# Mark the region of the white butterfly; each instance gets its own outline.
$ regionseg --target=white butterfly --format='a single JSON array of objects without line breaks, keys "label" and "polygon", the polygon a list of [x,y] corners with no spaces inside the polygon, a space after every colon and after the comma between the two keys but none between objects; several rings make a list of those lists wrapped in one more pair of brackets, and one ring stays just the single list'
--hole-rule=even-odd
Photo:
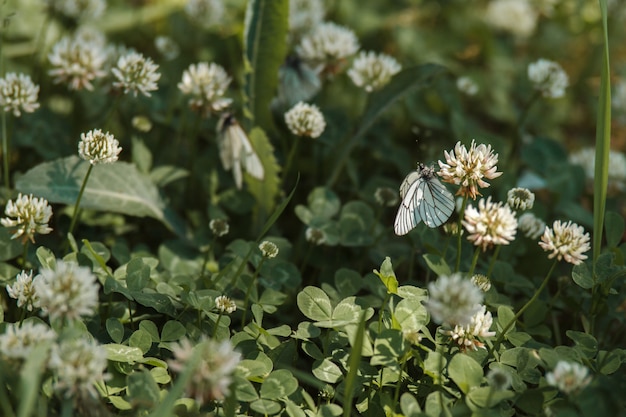
[{"label": "white butterfly", "polygon": [[238,189],[242,189],[242,168],[253,177],[263,181],[264,175],[264,168],[259,158],[251,144],[246,134],[239,124],[234,116],[230,113],[226,113],[221,116],[217,126],[218,138],[218,145],[221,159],[224,169],[228,171],[232,169],[235,182]]},{"label": "white butterfly", "polygon": [[434,169],[420,163],[417,170],[407,175],[400,187],[400,195],[402,200],[394,224],[394,230],[397,235],[405,235],[422,221],[430,228],[438,227],[448,220],[455,208],[454,197],[439,180],[435,175]]}]

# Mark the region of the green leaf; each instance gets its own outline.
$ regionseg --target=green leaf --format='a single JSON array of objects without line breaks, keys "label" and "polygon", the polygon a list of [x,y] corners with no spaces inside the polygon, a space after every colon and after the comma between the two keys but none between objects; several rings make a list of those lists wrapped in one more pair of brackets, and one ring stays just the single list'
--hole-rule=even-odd
[{"label": "green leaf", "polygon": [[[499,306],[497,312],[497,321],[500,327],[500,329],[504,329],[510,322],[515,316],[515,314],[510,307],[506,306]],[[509,332],[513,332],[515,329],[515,322],[508,331]]]},{"label": "green leaf", "polygon": [[374,274],[378,276],[387,289],[388,294],[397,294],[398,286],[398,282],[389,257],[386,257],[381,266],[381,271],[373,270]]},{"label": "green leaf", "polygon": [[578,349],[589,358],[594,357],[598,349],[598,342],[595,337],[589,334],[572,330],[567,330],[566,333],[567,337],[574,341]]},{"label": "green leaf", "polygon": [[380,365],[387,367],[398,368],[398,359],[402,356],[404,349],[404,343],[402,334],[399,330],[391,329],[385,329],[379,334],[374,343],[374,354],[371,359],[370,364],[375,366]]},{"label": "green leaf", "polygon": [[189,176],[189,171],[175,166],[165,165],[167,166],[162,166],[156,167],[148,174],[152,182],[159,187],[163,187],[177,180],[185,178]]},{"label": "green leaf", "polygon": [[446,262],[444,258],[438,255],[432,254],[426,254],[422,255],[427,264],[430,269],[438,276],[451,274],[452,271],[450,267]]},{"label": "green leaf", "polygon": [[572,278],[575,283],[584,289],[591,289],[593,286],[593,279],[591,271],[586,263],[582,263],[575,265],[572,269]]},{"label": "green leaf", "polygon": [[132,291],[140,291],[144,289],[147,285],[150,280],[150,266],[144,263],[142,258],[134,258],[127,264],[126,271],[126,281],[128,289]]},{"label": "green leaf", "polygon": [[336,383],[344,375],[340,367],[329,359],[326,358],[322,360],[316,360],[313,364],[312,372],[315,377],[322,381],[329,383]]},{"label": "green leaf", "polygon": [[371,245],[374,239],[371,232],[372,226],[375,222],[373,210],[366,204],[360,201],[351,201],[342,207],[338,223],[339,224],[341,244],[348,247],[367,246]]},{"label": "green leaf", "polygon": [[298,381],[289,370],[280,369],[272,372],[263,382],[260,389],[261,398],[274,400],[287,397],[297,390],[298,386]]},{"label": "green leaf", "polygon": [[617,247],[620,243],[624,234],[625,226],[625,221],[623,217],[617,213],[611,211],[606,213],[605,224],[605,230],[608,247]]},{"label": "green leaf", "polygon": [[18,417],[27,417],[33,415],[33,410],[37,403],[37,397],[40,391],[42,377],[46,369],[46,364],[48,357],[48,351],[50,347],[50,342],[37,343],[33,348],[24,364],[22,365],[20,373],[20,379],[16,398],[20,398],[19,407],[17,414]]},{"label": "green leaf", "polygon": [[158,385],[150,373],[145,369],[138,371],[127,376],[127,391],[132,404],[135,406],[150,408],[159,402],[160,397]]},{"label": "green leaf", "polygon": [[106,320],[106,326],[107,332],[111,338],[115,343],[119,343],[123,340],[124,332],[124,328],[121,322],[116,318],[110,318]]},{"label": "green leaf", "polygon": [[468,393],[468,399],[479,407],[484,408],[490,408],[496,405],[502,401],[507,400],[513,398],[516,394],[512,391],[505,390],[503,391],[494,390],[490,387],[481,387],[474,389]]},{"label": "green leaf", "polygon": [[138,329],[131,335],[128,342],[129,346],[139,348],[144,354],[147,353],[152,346],[152,339],[149,333],[141,329]]},{"label": "green leaf", "polygon": [[258,203],[255,207],[261,220],[267,218],[274,208],[276,204],[276,199],[281,191],[280,186],[281,183],[279,175],[281,168],[274,154],[274,149],[269,139],[263,130],[259,128],[253,128],[249,135],[250,141],[260,159],[264,169],[264,177],[261,181],[246,174],[245,177],[249,192],[253,195]]},{"label": "green leaf", "polygon": [[131,137],[132,151],[132,161],[142,173],[147,174],[150,170],[152,166],[152,155],[148,147],[147,147],[142,139],[135,136]]},{"label": "green leaf", "polygon": [[14,258],[20,255],[23,251],[23,246],[19,239],[11,239],[11,234],[9,229],[4,227],[0,227],[0,261],[6,261]]},{"label": "green leaf", "polygon": [[403,331],[417,331],[428,325],[428,314],[424,305],[422,304],[420,299],[412,298],[407,298],[400,301],[395,307],[394,314],[395,319],[398,323]]},{"label": "green leaf", "polygon": [[259,396],[251,382],[246,379],[239,376],[234,376],[234,394],[238,401],[247,402],[251,402],[257,400]]},{"label": "green leaf", "polygon": [[340,296],[344,297],[353,296],[360,290],[363,285],[363,279],[359,273],[353,270],[345,268],[341,268],[335,272],[334,280],[335,286]]},{"label": "green leaf", "polygon": [[274,130],[270,107],[270,103],[275,94],[278,83],[279,68],[284,61],[287,53],[288,17],[289,0],[249,0],[246,12],[244,34],[244,60],[246,65],[245,92],[247,100],[247,108],[249,115],[255,124],[267,131]]},{"label": "green leaf", "polygon": [[418,417],[419,413],[421,412],[421,408],[418,403],[414,396],[407,392],[404,392],[400,398],[400,405],[402,412],[405,417]]},{"label": "green leaf", "polygon": [[458,353],[452,357],[449,364],[448,371],[450,377],[461,390],[465,394],[469,393],[472,388],[479,387],[482,381],[483,375],[483,370],[479,363],[471,357],[462,353]]},{"label": "green leaf", "polygon": [[166,322],[161,333],[161,341],[176,341],[182,338],[186,334],[186,330],[183,324],[177,321],[173,320]]},{"label": "green leaf", "polygon": [[261,398],[250,403],[250,408],[260,414],[265,415],[274,415],[279,413],[282,409],[281,405],[277,402],[272,400],[266,399]]},{"label": "green leaf", "polygon": [[[145,174],[140,173],[134,165],[119,161],[112,164],[105,164],[94,166],[84,191],[80,204],[81,208],[120,213],[132,216],[143,217],[147,216],[159,220],[167,227],[180,235],[185,235],[184,227],[174,213],[168,210],[156,187]],[[36,166],[28,171],[16,181],[15,187],[19,192],[33,194],[45,198],[50,202],[71,205],[75,204],[79,191],[88,169],[89,163],[80,159],[75,155],[50,162],[46,162]]]},{"label": "green leaf", "polygon": [[240,361],[236,368],[238,373],[242,376],[248,378],[263,376],[269,375],[273,368],[273,362],[266,354],[262,352],[258,352],[255,357],[253,357]]},{"label": "green leaf", "polygon": [[[349,407],[347,405],[351,404],[355,394],[355,388],[363,348],[351,349],[348,361],[348,373],[345,380],[344,401],[344,417],[349,417],[350,413]],[[360,318],[359,324],[354,339],[353,346],[360,347],[364,345],[366,321],[367,322],[366,313],[363,313]]]},{"label": "green leaf", "polygon": [[145,331],[150,335],[153,342],[159,342],[160,340],[159,332],[157,327],[155,323],[149,320],[142,320],[139,324],[139,328]]},{"label": "green leaf", "polygon": [[36,253],[37,258],[40,264],[43,269],[54,269],[56,266],[56,257],[53,252],[49,249],[42,246],[37,248]]},{"label": "green leaf", "polygon": [[317,321],[331,320],[332,316],[332,308],[329,297],[324,291],[319,288],[311,286],[306,286],[297,296],[297,305],[303,314],[310,319]]},{"label": "green leaf", "polygon": [[108,360],[126,363],[133,364],[137,362],[141,362],[143,358],[143,353],[140,348],[126,346],[118,344],[107,344],[103,346],[107,351],[107,358]]}]

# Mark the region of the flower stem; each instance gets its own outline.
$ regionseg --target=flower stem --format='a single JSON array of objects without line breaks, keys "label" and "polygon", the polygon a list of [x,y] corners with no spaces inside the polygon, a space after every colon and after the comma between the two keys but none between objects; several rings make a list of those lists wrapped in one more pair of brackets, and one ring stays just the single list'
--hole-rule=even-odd
[{"label": "flower stem", "polygon": [[217,333],[217,332],[221,318],[223,314],[224,313],[220,311],[220,312],[216,321],[212,335],[213,340],[214,339]]},{"label": "flower stem", "polygon": [[256,282],[258,276],[260,272],[262,266],[266,258],[264,256],[259,263],[251,280],[248,286],[245,294],[243,312],[241,322],[242,332],[246,322],[247,313],[249,301],[249,297],[252,287]]},{"label": "flower stem", "polygon": [[93,164],[89,164],[89,167],[86,174],[80,189],[79,194],[76,201],[72,218],[68,232],[68,235],[72,234],[73,231],[79,216],[80,216],[79,210],[80,202],[86,186],[89,177],[93,168]]},{"label": "flower stem", "polygon": [[497,245],[494,252],[489,265],[488,270],[486,275],[489,280],[493,271],[494,266],[499,254],[500,248],[501,250],[501,245]]},{"label": "flower stem", "polygon": [[7,127],[6,112],[2,111],[1,117],[2,133],[2,143],[3,165],[4,186],[8,190],[10,189],[9,168],[9,148],[7,131]]},{"label": "flower stem", "polygon": [[291,168],[300,143],[300,137],[296,136],[293,144],[290,150],[285,168],[283,172],[283,181],[288,177]]},{"label": "flower stem", "polygon": [[464,195],[461,210],[459,214],[458,228],[457,231],[458,235],[457,246],[457,257],[455,269],[455,272],[458,272],[460,269],[461,258],[462,238],[462,221],[467,203],[468,199],[467,195]]},{"label": "flower stem", "polygon": [[468,275],[471,277],[473,274],[480,254],[481,248],[480,246],[477,246],[475,250],[470,269]]}]

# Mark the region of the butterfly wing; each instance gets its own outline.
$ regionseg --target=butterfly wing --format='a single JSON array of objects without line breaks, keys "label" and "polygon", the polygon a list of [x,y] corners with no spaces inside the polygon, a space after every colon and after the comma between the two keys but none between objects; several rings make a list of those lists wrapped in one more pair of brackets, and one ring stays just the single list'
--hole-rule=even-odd
[{"label": "butterfly wing", "polygon": [[433,228],[437,227],[444,223],[449,219],[453,212],[455,207],[454,197],[436,177],[431,177],[427,179],[423,178],[419,178],[422,182],[417,190],[415,197],[417,213],[419,217],[428,227]]},{"label": "butterfly wing", "polygon": [[403,181],[401,185],[399,190],[401,199],[404,199],[409,189],[420,177],[420,173],[417,171],[413,171],[407,175]]},{"label": "butterfly wing", "polygon": [[264,179],[264,168],[259,158],[246,135],[242,131],[241,140],[242,148],[241,161],[245,171],[255,178],[262,180]]},{"label": "butterfly wing", "polygon": [[416,211],[416,202],[417,204],[416,194],[424,182],[418,173],[414,171],[407,175],[400,188],[400,193],[402,200],[395,219],[394,226],[394,230],[397,235],[401,236],[406,234],[415,227],[421,220]]}]

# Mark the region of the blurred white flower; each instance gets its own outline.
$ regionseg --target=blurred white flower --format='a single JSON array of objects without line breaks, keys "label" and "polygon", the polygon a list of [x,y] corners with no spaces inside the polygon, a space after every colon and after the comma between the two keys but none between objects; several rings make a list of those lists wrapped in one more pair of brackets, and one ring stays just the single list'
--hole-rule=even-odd
[{"label": "blurred white flower", "polygon": [[196,24],[204,28],[209,28],[216,25],[222,21],[225,11],[223,0],[187,0],[184,10],[188,17]]},{"label": "blurred white flower", "polygon": [[0,78],[0,106],[6,112],[12,112],[15,117],[20,117],[22,111],[29,113],[34,112],[40,105],[38,101],[39,86],[35,85],[29,76],[25,74],[7,73],[4,77]]},{"label": "blurred white flower", "polygon": [[512,379],[511,375],[507,372],[497,367],[490,369],[486,376],[489,386],[496,390],[501,391],[506,390],[510,387],[512,383]]},{"label": "blurred white flower", "polygon": [[456,83],[457,89],[463,93],[467,95],[472,96],[477,94],[479,90],[479,86],[474,80],[467,76],[462,76],[456,79]]},{"label": "blurred white flower", "polygon": [[472,323],[472,319],[476,313],[480,312],[483,300],[483,294],[481,290],[468,279],[466,279],[459,273],[439,276],[437,280],[428,284],[429,299],[424,303],[434,322],[447,325],[454,326],[458,325],[465,326]]},{"label": "blurred white flower", "polygon": [[315,65],[320,64],[334,66],[339,61],[343,60],[355,54],[360,47],[359,42],[354,32],[347,28],[331,22],[327,22],[318,25],[308,34],[302,38],[300,44],[296,47],[296,51],[300,57],[306,61]]},{"label": "blurred white flower", "polygon": [[106,0],[44,0],[49,11],[53,14],[58,14],[65,17],[77,20],[84,19],[96,19],[102,16],[106,7]]},{"label": "blurred white flower", "polygon": [[534,240],[539,238],[544,232],[546,225],[544,221],[536,217],[533,213],[528,212],[521,215],[518,220],[518,229],[527,237]]},{"label": "blurred white flower", "polygon": [[321,229],[313,227],[308,227],[305,232],[305,237],[307,241],[315,245],[321,245],[327,242],[327,238],[326,233]]},{"label": "blurred white flower", "polygon": [[319,24],[323,22],[325,12],[324,5],[322,0],[290,0],[289,5],[289,28],[291,33],[297,36],[304,33],[308,32]]},{"label": "blurred white flower", "polygon": [[472,316],[470,322],[464,325],[455,325],[453,329],[440,329],[441,333],[450,337],[454,342],[458,344],[461,351],[464,351],[468,349],[476,351],[479,348],[485,348],[484,343],[480,342],[477,338],[486,338],[495,336],[496,333],[490,330],[493,321],[491,312],[486,311],[486,307],[482,305],[479,310]]},{"label": "blurred white flower", "polygon": [[540,91],[543,96],[549,98],[559,98],[565,96],[565,90],[569,84],[569,79],[567,74],[558,63],[543,58],[528,65],[528,79],[534,84],[534,88]]},{"label": "blurred white flower", "polygon": [[43,343],[54,341],[57,336],[54,330],[42,323],[38,323],[31,321],[25,321],[20,325],[17,323],[11,323],[7,324],[4,334],[0,334],[0,355],[13,359],[28,359],[33,348]]},{"label": "blurred white flower", "polygon": [[52,208],[48,205],[48,201],[43,198],[35,198],[32,194],[27,196],[20,193],[15,201],[9,200],[5,208],[5,214],[7,217],[0,219],[0,223],[5,227],[13,229],[12,240],[21,236],[23,241],[29,240],[34,243],[34,233],[45,234],[51,233],[52,229],[47,225],[52,215]]},{"label": "blurred white flower", "polygon": [[366,52],[362,51],[355,59],[352,66],[348,71],[348,75],[357,87],[361,87],[367,92],[371,92],[380,89],[390,81],[392,77],[400,71],[402,67],[393,57],[382,53],[378,54],[372,51]]},{"label": "blurred white flower", "polygon": [[94,398],[98,396],[94,384],[108,379],[109,375],[104,373],[108,362],[106,349],[94,341],[82,339],[73,339],[69,340],[63,340],[52,348],[48,365],[56,377],[54,387],[58,392],[63,393],[66,398],[88,395]]},{"label": "blurred white flower", "polygon": [[226,235],[229,231],[229,226],[228,222],[224,219],[212,219],[209,223],[209,227],[214,236],[219,237]]},{"label": "blurred white flower", "polygon": [[16,299],[18,307],[24,307],[27,311],[31,311],[35,308],[39,308],[39,300],[34,290],[33,283],[37,277],[33,278],[33,274],[32,270],[28,273],[22,270],[16,277],[16,282],[12,285],[7,285],[6,289],[10,297]]},{"label": "blurred white flower", "polygon": [[374,196],[375,200],[379,205],[384,206],[391,207],[396,205],[399,200],[399,196],[397,191],[389,187],[378,187],[375,191]]},{"label": "blurred white flower", "polygon": [[230,314],[236,311],[236,305],[231,299],[226,296],[223,295],[221,296],[216,297],[215,302],[217,308],[221,313],[225,312],[229,314]]},{"label": "blurred white flower", "polygon": [[509,190],[507,194],[507,203],[512,209],[517,210],[522,210],[522,211],[531,209],[533,207],[535,199],[535,195],[529,189],[516,187]]},{"label": "blurred white flower", "polygon": [[315,138],[319,137],[323,132],[326,126],[326,123],[323,115],[317,106],[301,102],[299,102],[284,114],[286,124],[289,129],[294,135]]},{"label": "blurred white flower", "polygon": [[[626,155],[620,151],[610,150],[609,153],[608,178],[609,186],[610,191],[617,192],[624,190],[626,187]],[[592,147],[585,147],[569,155],[569,161],[573,164],[580,165],[583,169],[588,180],[592,182],[595,176],[595,149]]]},{"label": "blurred white flower", "polygon": [[172,351],[175,358],[169,361],[170,369],[179,374],[183,372],[196,351],[199,351],[200,363],[194,368],[194,372],[186,387],[186,393],[202,404],[215,400],[223,400],[230,392],[230,387],[232,380],[232,375],[236,367],[241,360],[241,354],[233,349],[231,342],[227,340],[220,342],[204,338],[197,343],[193,343],[186,338],[173,346]]},{"label": "blurred white flower", "polygon": [[90,269],[78,265],[74,263],[57,260],[54,269],[42,269],[39,276],[34,282],[34,288],[39,300],[41,310],[53,320],[59,319],[76,320],[83,316],[90,316],[94,314],[98,304],[99,285],[95,276]]},{"label": "blurred white flower", "polygon": [[226,92],[231,81],[231,79],[223,68],[219,64],[202,62],[197,64],[191,64],[188,69],[183,72],[182,81],[177,85],[183,94],[190,95],[189,105],[193,111],[198,111],[205,117],[215,112],[219,112],[225,109],[231,104],[232,100],[228,98],[223,97]]},{"label": "blurred white flower", "polygon": [[104,133],[99,129],[95,129],[86,133],[82,133],[78,146],[78,152],[80,157],[93,165],[111,163],[118,161],[118,156],[122,149],[119,145],[119,143],[110,132]]},{"label": "blurred white flower", "polygon": [[48,72],[54,79],[54,83],[67,83],[70,90],[79,90],[84,88],[88,90],[93,90],[92,80],[103,77],[106,73],[103,69],[105,63],[107,59],[107,54],[103,46],[96,42],[88,42],[80,38],[72,38],[66,36],[54,45],[51,52],[48,56],[52,69]]},{"label": "blurred white flower", "polygon": [[157,36],[155,39],[155,46],[157,50],[166,60],[170,61],[178,57],[180,52],[180,48],[178,44],[171,38],[167,36]]},{"label": "blurred white flower", "polygon": [[575,362],[571,362],[560,360],[552,372],[547,373],[545,377],[548,384],[556,387],[562,392],[568,395],[575,394],[579,392],[587,386],[591,380],[588,368]]},{"label": "blurred white flower", "polygon": [[564,260],[574,265],[582,263],[588,256],[583,254],[591,249],[589,232],[586,234],[583,227],[569,221],[567,223],[555,220],[552,228],[546,227],[539,244],[545,252],[551,252],[548,257],[551,259],[555,257],[559,260]]},{"label": "blurred white flower", "polygon": [[161,74],[157,72],[158,66],[149,58],[144,57],[141,53],[132,52],[120,57],[115,68],[111,70],[117,81],[113,82],[113,86],[123,90],[125,94],[132,92],[135,97],[139,91],[146,97],[151,96],[150,91],[155,91],[158,89],[157,82],[160,78]]},{"label": "blurred white flower", "polygon": [[515,239],[517,228],[517,221],[514,213],[509,206],[501,204],[503,202],[493,203],[490,198],[480,200],[477,208],[470,204],[465,211],[465,219],[461,222],[469,233],[468,240],[472,242],[475,246],[481,247],[483,251],[496,245],[507,245]]},{"label": "blurred white flower", "polygon": [[528,0],[490,0],[485,16],[486,22],[494,28],[511,33],[519,38],[526,38],[533,34],[536,27],[538,16],[536,11]]}]

